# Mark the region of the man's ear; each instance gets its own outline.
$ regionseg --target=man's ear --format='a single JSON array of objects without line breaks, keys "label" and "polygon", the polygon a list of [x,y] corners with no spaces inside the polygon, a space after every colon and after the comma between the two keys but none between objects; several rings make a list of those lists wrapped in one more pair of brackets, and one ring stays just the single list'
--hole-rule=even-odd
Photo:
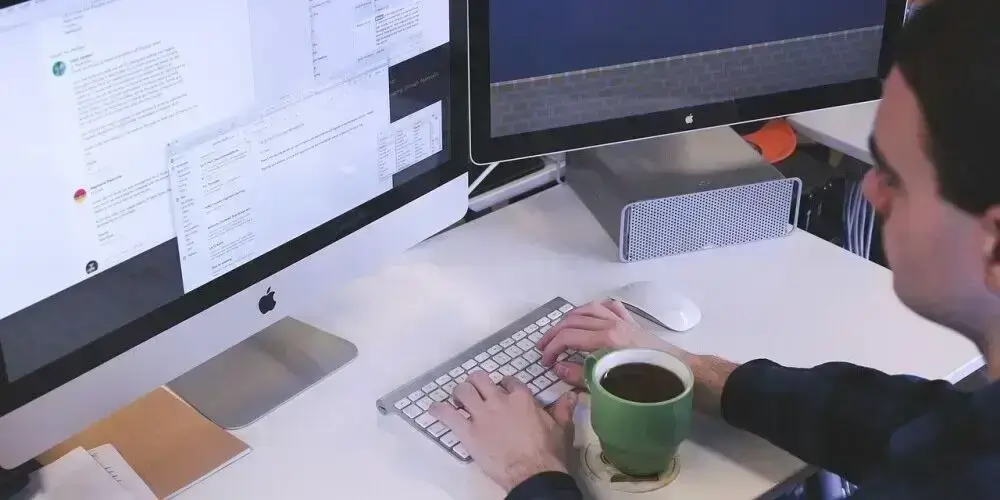
[{"label": "man's ear", "polygon": [[986,238],[984,242],[984,258],[986,266],[986,278],[988,287],[995,293],[1000,295],[1000,206],[993,206],[985,214],[983,220],[983,226],[986,234]]}]

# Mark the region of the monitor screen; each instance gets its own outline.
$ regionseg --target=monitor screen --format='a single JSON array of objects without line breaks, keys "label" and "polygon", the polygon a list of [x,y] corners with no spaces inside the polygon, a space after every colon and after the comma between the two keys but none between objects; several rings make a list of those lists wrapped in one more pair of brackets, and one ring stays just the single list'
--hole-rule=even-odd
[{"label": "monitor screen", "polygon": [[604,0],[506,0],[489,2],[489,124],[491,137],[503,137],[650,114],[874,78],[879,74],[887,0],[845,0],[818,2],[791,0],[734,1],[730,0],[626,0],[611,2]]},{"label": "monitor screen", "polygon": [[11,384],[241,267],[258,257],[444,165],[449,158],[450,33],[448,0],[362,0],[350,2],[318,0],[0,0],[0,185],[6,186],[0,207],[6,218],[0,250],[0,379]]}]

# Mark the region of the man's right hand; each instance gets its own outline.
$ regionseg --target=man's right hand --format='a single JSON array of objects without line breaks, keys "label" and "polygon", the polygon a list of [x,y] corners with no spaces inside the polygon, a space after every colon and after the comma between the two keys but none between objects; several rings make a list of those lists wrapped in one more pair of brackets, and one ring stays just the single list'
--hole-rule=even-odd
[{"label": "man's right hand", "polygon": [[557,374],[567,383],[580,387],[584,387],[583,368],[580,364],[563,361],[556,364],[557,357],[567,349],[589,352],[605,349],[637,347],[650,348],[675,352],[676,348],[647,332],[638,324],[624,306],[618,301],[609,300],[601,302],[594,302],[572,310],[540,339],[537,345],[543,352],[542,361],[543,366],[553,366]]}]

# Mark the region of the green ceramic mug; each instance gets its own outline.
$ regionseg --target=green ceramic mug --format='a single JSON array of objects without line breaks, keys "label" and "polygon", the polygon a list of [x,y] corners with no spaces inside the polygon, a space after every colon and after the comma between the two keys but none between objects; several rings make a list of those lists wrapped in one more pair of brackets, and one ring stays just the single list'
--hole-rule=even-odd
[{"label": "green ceramic mug", "polygon": [[[659,474],[667,470],[680,445],[689,436],[692,407],[694,377],[689,367],[676,357],[660,350],[631,348],[621,350],[599,351],[592,354],[585,360],[585,378],[591,397],[591,424],[600,442],[605,458],[622,472],[634,476],[650,476]],[[683,384],[683,392],[669,400],[651,403],[643,403],[626,400],[607,391],[601,384],[602,378],[614,367],[633,363],[642,363],[654,365],[668,370],[679,378]]]}]

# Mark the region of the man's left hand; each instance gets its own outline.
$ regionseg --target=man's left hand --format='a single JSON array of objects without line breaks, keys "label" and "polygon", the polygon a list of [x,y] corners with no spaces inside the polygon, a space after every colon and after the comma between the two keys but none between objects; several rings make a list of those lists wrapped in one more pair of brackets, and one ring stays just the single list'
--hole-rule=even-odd
[{"label": "man's left hand", "polygon": [[547,411],[540,406],[527,388],[513,377],[505,378],[498,388],[483,371],[472,374],[466,382],[455,388],[454,397],[471,416],[468,420],[448,403],[438,403],[430,409],[431,414],[451,429],[459,438],[475,461],[489,477],[509,492],[522,482],[539,473],[551,471],[566,472],[566,462],[576,394],[571,391],[566,393]]}]

